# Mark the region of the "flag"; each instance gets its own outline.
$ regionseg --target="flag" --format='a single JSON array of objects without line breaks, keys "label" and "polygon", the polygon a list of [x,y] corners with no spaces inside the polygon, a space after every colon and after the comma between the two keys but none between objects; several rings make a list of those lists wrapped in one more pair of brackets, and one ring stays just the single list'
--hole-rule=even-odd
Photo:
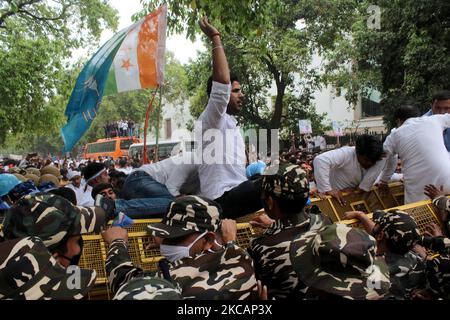
[{"label": "flag", "polygon": [[88,129],[98,112],[103,96],[116,93],[139,89],[152,88],[162,85],[164,78],[164,74],[166,31],[167,24],[166,20],[167,6],[163,5],[158,9],[139,21],[117,33],[97,51],[84,67],[77,80],[65,112],[69,122],[60,130],[65,145],[63,152],[69,152]]}]

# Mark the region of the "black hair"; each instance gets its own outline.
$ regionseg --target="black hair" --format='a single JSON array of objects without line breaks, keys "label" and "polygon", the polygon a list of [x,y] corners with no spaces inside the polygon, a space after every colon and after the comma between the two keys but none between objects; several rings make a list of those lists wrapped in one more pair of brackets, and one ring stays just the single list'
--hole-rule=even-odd
[{"label": "black hair", "polygon": [[382,159],[383,153],[383,145],[381,141],[376,137],[371,135],[365,134],[361,134],[356,140],[356,154],[362,156],[366,156],[370,161],[374,163]]},{"label": "black hair", "polygon": [[[207,93],[208,97],[210,96],[212,89],[212,84],[213,80],[211,75],[208,79],[207,84]],[[236,81],[239,82],[238,76],[230,72],[230,82],[231,84]]]},{"label": "black hair", "polygon": [[419,117],[420,113],[418,108],[414,106],[410,105],[403,105],[405,106],[401,106],[394,111],[394,120],[406,121],[406,120],[410,118]]},{"label": "black hair", "polygon": [[98,194],[103,190],[110,188],[113,189],[112,185],[108,183],[100,183],[93,187],[93,189],[91,193],[92,198],[95,199]]},{"label": "black hair", "polygon": [[435,101],[439,101],[450,100],[450,91],[448,90],[444,90],[437,92],[433,95],[432,100],[433,104]]}]

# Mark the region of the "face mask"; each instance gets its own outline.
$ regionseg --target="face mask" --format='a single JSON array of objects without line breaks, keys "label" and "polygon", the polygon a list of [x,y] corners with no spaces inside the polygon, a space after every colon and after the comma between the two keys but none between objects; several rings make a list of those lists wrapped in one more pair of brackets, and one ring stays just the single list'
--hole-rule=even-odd
[{"label": "face mask", "polygon": [[[222,246],[221,244],[216,241],[218,240],[214,240],[215,245],[219,246],[219,247],[223,248],[223,244]],[[213,249],[208,249],[207,252],[214,253],[217,251],[211,250]]]},{"label": "face mask", "polygon": [[190,249],[198,240],[204,236],[207,232],[205,230],[205,232],[201,234],[188,246],[165,245],[163,244],[160,245],[160,249],[161,255],[171,262],[174,262],[190,256],[190,252],[189,254]]}]

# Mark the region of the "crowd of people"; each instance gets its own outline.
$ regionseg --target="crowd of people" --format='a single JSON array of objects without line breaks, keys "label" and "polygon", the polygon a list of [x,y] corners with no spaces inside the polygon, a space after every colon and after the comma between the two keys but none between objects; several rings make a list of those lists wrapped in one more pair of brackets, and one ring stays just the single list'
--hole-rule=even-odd
[{"label": "crowd of people", "polygon": [[103,128],[104,128],[106,138],[133,136],[138,135],[136,131],[136,125],[133,120],[125,119],[121,119],[117,121],[107,121]]},{"label": "crowd of people", "polygon": [[[353,145],[326,151],[317,138],[319,149],[296,145],[295,140],[291,149],[282,152],[278,160],[262,158],[252,163],[246,161],[245,144],[235,118],[241,110],[244,97],[238,78],[230,74],[219,31],[203,18],[199,27],[211,41],[213,74],[208,83],[208,104],[199,118],[203,130],[213,129],[222,133],[223,142],[233,133],[233,148],[224,153],[216,152],[216,162],[194,162],[195,153],[185,152],[154,163],[130,166],[129,160],[65,161],[61,164],[43,161],[31,153],[20,163],[3,163],[4,173],[0,174],[0,214],[3,218],[3,228],[0,235],[0,278],[15,280],[0,282],[0,299],[81,299],[92,289],[96,276],[96,270],[81,270],[81,286],[73,288],[68,284],[68,267],[78,264],[83,248],[83,234],[102,231],[103,240],[108,244],[106,272],[115,299],[221,299],[225,300],[290,299],[333,299],[375,300],[448,299],[450,292],[450,199],[444,196],[450,193],[450,146],[447,139],[450,125],[450,91],[441,91],[434,96],[430,113],[420,117],[417,108],[406,105],[395,111],[397,126],[383,143],[373,135],[361,134]],[[428,233],[421,234],[413,218],[401,210],[375,211],[372,220],[362,211],[346,212],[346,218],[359,220],[362,228],[334,223],[315,206],[310,205],[310,197],[330,195],[343,204],[342,192],[368,191],[376,184],[383,190],[401,167],[405,189],[405,203],[430,198],[440,213],[441,227],[430,223]],[[160,222],[147,226],[163,257],[156,271],[143,270],[132,262],[128,246],[128,232],[121,218],[161,218]],[[237,228],[236,219],[261,210],[265,212],[254,217],[250,224],[266,229],[263,234],[253,239],[247,251],[236,244]],[[211,149],[211,140],[203,139],[202,150]],[[120,222],[105,230],[105,224],[111,220]]]}]

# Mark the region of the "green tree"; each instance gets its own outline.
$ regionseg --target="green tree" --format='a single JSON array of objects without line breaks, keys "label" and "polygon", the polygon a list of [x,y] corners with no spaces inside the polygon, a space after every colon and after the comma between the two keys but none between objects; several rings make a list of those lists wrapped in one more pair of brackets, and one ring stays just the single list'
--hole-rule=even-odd
[{"label": "green tree", "polygon": [[[404,103],[416,104],[424,111],[429,108],[432,94],[438,90],[449,88],[450,78],[450,3],[446,0],[427,1],[423,0],[404,0],[400,1],[380,0],[367,0],[363,1],[353,0],[305,0],[301,14],[312,41],[328,61],[324,80],[338,88],[346,89],[346,100],[356,102],[359,94],[365,95],[369,89],[374,88],[381,92],[382,99],[381,103],[385,113],[385,121],[392,126],[392,115],[395,108]],[[379,27],[374,24],[379,9]]]},{"label": "green tree", "polygon": [[0,77],[4,80],[0,89],[0,146],[8,135],[17,135],[20,142],[20,134],[26,133],[28,135],[43,133],[61,120],[60,104],[48,103],[55,97],[61,94],[61,87],[60,83],[65,81],[66,72],[72,68],[66,59],[70,58],[73,50],[80,47],[91,48],[97,44],[103,29],[108,28],[117,29],[117,12],[105,0],[63,0],[59,1],[37,0],[16,0],[12,1],[0,1],[0,58],[2,62],[0,66]]},{"label": "green tree", "polygon": [[[308,47],[308,37],[296,25],[297,19],[295,11],[297,1],[281,1],[270,0],[262,2],[248,1],[197,1],[173,0],[167,2],[169,6],[168,24],[170,30],[177,32],[184,31],[192,38],[198,30],[197,23],[200,16],[207,14],[210,20],[220,31],[231,68],[240,78],[247,98],[240,119],[242,124],[247,127],[280,128],[282,117],[288,115],[283,113],[285,103],[283,102],[287,93],[298,97],[299,101],[308,102],[308,105],[294,104],[303,110],[308,116],[315,117],[314,109],[310,107],[311,99],[306,99],[319,84],[316,70],[310,67],[312,52]],[[189,68],[188,72],[191,97],[191,112],[195,118],[205,106],[207,99],[205,89],[207,79],[210,73],[210,53],[202,54]],[[269,110],[266,101],[271,98],[268,91],[273,82],[276,91],[273,109]],[[144,15],[163,2],[155,0],[145,2],[145,10],[139,15]],[[208,40],[205,45],[210,45]]]}]

